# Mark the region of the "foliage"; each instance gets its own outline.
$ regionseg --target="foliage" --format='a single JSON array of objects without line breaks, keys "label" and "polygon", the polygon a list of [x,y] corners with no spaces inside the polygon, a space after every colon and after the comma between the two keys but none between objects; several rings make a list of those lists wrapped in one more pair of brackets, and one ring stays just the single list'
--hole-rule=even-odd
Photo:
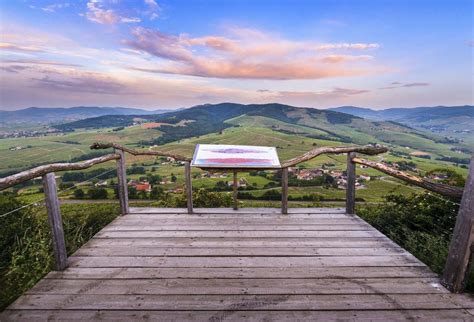
[{"label": "foliage", "polygon": [[465,183],[465,181],[464,177],[455,171],[450,169],[444,168],[438,168],[430,171],[428,171],[426,175],[442,175],[446,177],[445,179],[441,180],[441,182],[446,184],[460,187],[464,187]]},{"label": "foliage", "polygon": [[[111,169],[98,168],[86,172],[80,171],[76,171],[66,172],[62,175],[61,180],[62,178],[62,182],[80,182],[88,180],[95,177],[100,176],[101,179],[107,179],[115,177],[116,175],[115,171],[111,171]],[[104,172],[108,172],[109,173],[104,173]]]},{"label": "foliage", "polygon": [[442,274],[458,210],[458,206],[448,201],[435,196],[429,193],[421,193],[408,196],[404,195],[387,195],[386,202],[377,206],[370,206],[360,207],[357,211],[358,215],[396,242],[402,247],[406,249],[427,265],[434,271]]},{"label": "foliage", "polygon": [[80,189],[75,189],[73,194],[76,199],[80,199],[84,198],[85,194],[83,190],[79,188]]},{"label": "foliage", "polygon": [[146,172],[144,167],[138,166],[132,166],[131,168],[127,168],[126,171],[127,175],[140,174],[145,174]]},{"label": "foliage", "polygon": [[[200,189],[193,192],[193,206],[196,207],[209,208],[226,207],[230,207],[232,204],[232,198],[229,193],[225,193],[211,192],[204,189]],[[186,207],[186,197],[184,194],[175,199],[175,207]]]},{"label": "foliage", "polygon": [[[43,207],[27,207],[9,215],[0,218],[0,311],[16,298],[32,286],[52,268],[54,261],[50,231],[46,212]],[[61,206],[61,210],[65,235],[67,251],[69,255],[73,253],[96,233],[115,218],[119,213],[118,206],[110,204],[71,204]],[[0,213],[5,213],[21,206],[20,202],[12,196],[0,196]]]},{"label": "foliage", "polygon": [[95,187],[91,187],[88,191],[88,195],[90,199],[107,199],[108,195],[107,189]]}]

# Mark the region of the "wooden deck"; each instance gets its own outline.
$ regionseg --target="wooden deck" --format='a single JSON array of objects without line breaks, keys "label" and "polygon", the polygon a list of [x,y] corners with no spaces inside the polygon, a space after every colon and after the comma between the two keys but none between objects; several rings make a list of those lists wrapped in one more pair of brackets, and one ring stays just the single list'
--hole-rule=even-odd
[{"label": "wooden deck", "polygon": [[279,215],[279,209],[241,209],[237,211],[222,209],[195,209],[199,214],[187,215],[184,209],[168,209],[132,208],[130,214],[118,218],[101,231],[69,259],[69,266],[64,272],[52,272],[16,301],[0,316],[0,320],[29,321],[56,320],[100,320],[125,321],[136,320],[195,321],[227,321],[368,320],[474,320],[474,301],[470,296],[452,294],[439,284],[438,278],[424,264],[359,218],[346,215],[341,209],[290,209],[290,215]]}]

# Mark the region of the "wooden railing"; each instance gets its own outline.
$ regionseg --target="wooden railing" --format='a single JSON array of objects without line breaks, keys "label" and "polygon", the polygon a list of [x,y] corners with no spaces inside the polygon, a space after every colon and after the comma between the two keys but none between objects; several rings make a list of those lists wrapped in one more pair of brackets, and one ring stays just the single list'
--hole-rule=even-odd
[{"label": "wooden railing", "polygon": [[[370,145],[366,146],[324,147],[314,149],[296,158],[283,162],[281,167],[282,175],[282,198],[281,213],[288,214],[288,168],[310,160],[322,154],[347,154],[347,163],[346,214],[355,215],[355,200],[356,164],[364,165],[380,171],[394,177],[454,200],[461,200],[461,204],[452,238],[442,282],[447,288],[454,292],[460,292],[464,287],[467,273],[471,259],[471,247],[474,241],[474,155],[471,161],[469,173],[464,190],[460,188],[434,182],[390,167],[385,164],[358,158],[355,153],[375,155],[389,151],[386,147]],[[135,156],[148,155],[172,157],[176,160],[184,162],[187,209],[189,214],[193,213],[191,168],[190,163],[191,159],[177,154],[153,150],[140,151],[124,147],[114,143],[93,143],[90,149],[103,149],[114,148],[114,153],[76,163],[58,163],[41,166],[0,179],[0,191],[40,176],[42,177],[46,206],[53,239],[53,245],[56,265],[55,270],[64,270],[67,266],[67,256],[56,184],[54,172],[61,171],[88,169],[94,165],[115,160],[117,164],[118,192],[121,214],[129,214],[128,190],[126,174],[126,160],[125,153],[129,153]],[[234,209],[237,209],[237,171],[234,171]]]}]

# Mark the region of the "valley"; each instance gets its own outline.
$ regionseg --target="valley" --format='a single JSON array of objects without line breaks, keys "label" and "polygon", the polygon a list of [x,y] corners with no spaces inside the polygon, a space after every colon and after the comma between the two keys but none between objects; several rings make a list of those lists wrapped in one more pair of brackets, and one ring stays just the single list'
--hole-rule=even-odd
[{"label": "valley", "polygon": [[[373,159],[401,167],[410,164],[409,170],[416,174],[425,175],[434,169],[447,169],[466,177],[467,167],[463,162],[469,159],[472,147],[464,142],[444,143],[442,136],[389,121],[372,121],[359,117],[332,111],[297,108],[280,104],[246,105],[225,103],[214,105],[207,105],[156,115],[109,115],[86,119],[52,126],[58,131],[37,137],[8,138],[0,140],[0,174],[7,175],[33,166],[47,163],[77,161],[100,155],[105,151],[90,151],[89,146],[94,142],[114,142],[138,149],[157,149],[191,157],[196,143],[276,146],[281,162],[302,154],[316,147],[356,144],[360,145],[378,143],[389,147],[391,152]],[[290,188],[290,203],[294,206],[309,206],[322,202],[339,206],[345,198],[344,186],[336,184],[345,178],[330,174],[345,170],[345,157],[324,155],[301,165],[305,169],[320,169],[336,183],[330,184],[315,180],[295,179]],[[131,197],[153,202],[152,187],[175,196],[182,194],[184,183],[184,169],[179,163],[150,157],[139,157],[127,156],[128,168],[140,168],[137,174],[129,174],[129,179],[139,183],[153,181],[150,189]],[[238,175],[246,181],[246,187],[240,187],[240,199],[247,204],[254,205],[268,204],[279,207],[280,182],[270,170],[259,174],[244,172]],[[388,193],[410,194],[418,189],[382,175],[375,170],[358,168],[356,173],[369,180],[361,180],[356,196],[360,202],[381,202]],[[212,175],[198,169],[192,169],[194,190],[202,188],[224,194],[230,191],[231,174],[221,173]],[[98,177],[90,184],[80,188],[87,193],[88,189],[100,187],[107,191],[106,199],[114,199],[113,178],[104,184],[103,178]],[[28,200],[34,199],[40,186],[34,183],[19,189],[18,194]],[[71,189],[62,198],[74,199],[74,193]],[[105,170],[115,168],[115,163],[100,166]]]}]

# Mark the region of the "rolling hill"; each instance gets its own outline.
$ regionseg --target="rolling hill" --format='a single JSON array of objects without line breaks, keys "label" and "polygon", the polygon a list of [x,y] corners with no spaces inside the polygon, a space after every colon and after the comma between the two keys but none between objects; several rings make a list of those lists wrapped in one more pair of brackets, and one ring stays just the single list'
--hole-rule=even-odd
[{"label": "rolling hill", "polygon": [[58,108],[46,108],[32,107],[24,109],[12,111],[0,111],[0,125],[10,124],[54,124],[101,116],[108,115],[141,115],[165,113],[172,110],[167,109],[151,111],[140,109],[117,107],[94,107],[78,106],[80,107]]},{"label": "rolling hill", "polygon": [[472,144],[474,143],[474,106],[464,105],[466,106],[454,106],[448,107],[444,106],[430,107],[404,108],[392,108],[381,110],[374,110],[367,108],[348,106],[338,107],[330,110],[345,113],[372,120],[381,121],[394,121],[416,128],[447,136],[462,138],[468,141]]},{"label": "rolling hill", "polygon": [[[231,103],[208,104],[157,115],[128,115],[102,116],[54,126],[60,130],[67,131],[107,127],[124,127],[131,126],[139,122],[155,122],[159,123],[160,136],[140,141],[140,145],[161,145],[186,138],[204,135],[219,132],[229,127],[244,126],[269,128],[273,131],[287,134],[346,143],[364,144],[378,142],[443,155],[453,155],[452,146],[441,144],[448,143],[444,137],[431,133],[413,128],[394,121],[378,121],[370,120],[357,116],[330,110],[321,110],[310,108],[302,108],[280,104],[251,104],[247,105]],[[461,142],[456,143],[467,149]]]}]

